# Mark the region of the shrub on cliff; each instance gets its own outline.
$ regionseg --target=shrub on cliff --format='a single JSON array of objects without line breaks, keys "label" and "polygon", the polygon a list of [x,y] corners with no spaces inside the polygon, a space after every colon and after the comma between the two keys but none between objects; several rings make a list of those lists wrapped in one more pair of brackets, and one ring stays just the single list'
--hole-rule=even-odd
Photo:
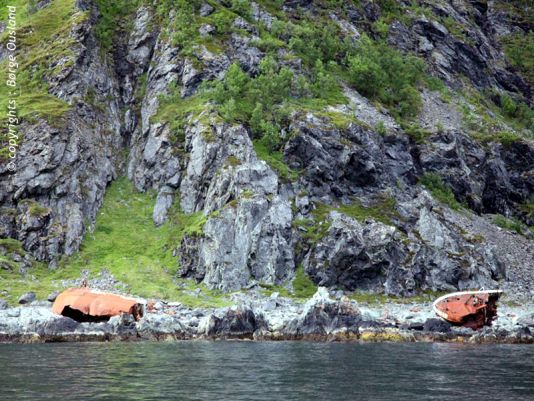
[{"label": "shrub on cliff", "polygon": [[414,56],[404,55],[388,46],[383,42],[376,42],[363,35],[359,41],[358,46],[348,54],[347,61],[350,81],[359,92],[366,96],[380,101],[401,117],[412,117],[416,115],[421,105],[420,95],[417,86],[424,75],[424,61]]}]

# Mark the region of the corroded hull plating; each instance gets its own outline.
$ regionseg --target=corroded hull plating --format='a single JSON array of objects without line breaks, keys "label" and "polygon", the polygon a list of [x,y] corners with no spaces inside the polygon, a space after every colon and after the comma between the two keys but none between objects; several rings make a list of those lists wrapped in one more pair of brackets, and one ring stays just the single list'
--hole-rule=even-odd
[{"label": "corroded hull plating", "polygon": [[490,325],[497,315],[497,302],[503,290],[483,290],[481,291],[469,291],[457,292],[445,295],[437,299],[433,304],[433,308],[436,314],[446,320],[453,324],[478,329],[486,325]]},{"label": "corroded hull plating", "polygon": [[52,309],[54,313],[70,317],[78,321],[95,321],[106,320],[113,316],[120,315],[124,313],[132,314],[137,321],[143,314],[143,306],[138,300],[113,294],[94,291],[87,288],[70,288],[59,294],[54,303]]}]

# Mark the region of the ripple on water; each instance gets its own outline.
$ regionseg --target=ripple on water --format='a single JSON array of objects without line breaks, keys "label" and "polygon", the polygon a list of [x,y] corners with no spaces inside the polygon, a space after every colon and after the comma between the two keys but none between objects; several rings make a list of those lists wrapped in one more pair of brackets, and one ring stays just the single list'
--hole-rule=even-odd
[{"label": "ripple on water", "polygon": [[462,399],[485,400],[534,400],[534,347],[526,345],[387,344],[358,344],[291,342],[192,342],[146,343],[72,343],[64,344],[0,345],[0,400],[84,400],[138,400],[142,401],[159,400],[285,400],[458,400]]}]

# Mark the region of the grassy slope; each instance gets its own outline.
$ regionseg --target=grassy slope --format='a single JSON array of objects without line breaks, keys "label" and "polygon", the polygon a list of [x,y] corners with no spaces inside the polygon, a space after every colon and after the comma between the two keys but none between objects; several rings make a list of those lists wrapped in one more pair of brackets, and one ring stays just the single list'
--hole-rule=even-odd
[{"label": "grassy slope", "polygon": [[[34,289],[42,298],[53,289],[59,288],[59,280],[77,278],[84,269],[94,274],[106,267],[117,279],[126,283],[131,293],[148,297],[159,297],[182,301],[188,304],[225,304],[224,296],[204,290],[205,297],[196,298],[189,293],[196,285],[190,281],[176,280],[177,260],[170,253],[186,232],[197,234],[201,233],[204,217],[197,215],[185,216],[176,208],[170,222],[158,229],[153,225],[151,215],[155,197],[153,193],[139,194],[124,178],[110,186],[103,208],[98,216],[94,232],[86,234],[80,253],[63,260],[56,271],[51,272],[39,263],[25,276],[0,270],[0,290],[8,291],[0,296],[12,301],[23,292]],[[21,54],[18,86],[26,88],[19,100],[19,116],[30,120],[40,115],[55,120],[67,110],[67,104],[48,94],[48,86],[43,83],[42,76],[55,72],[53,65],[59,59],[72,57],[73,40],[69,37],[70,27],[85,18],[84,13],[74,13],[74,0],[52,0],[51,5],[36,12],[29,12],[26,0],[14,0],[9,3],[18,6]],[[193,43],[206,45],[212,51],[221,51],[227,35],[232,29],[229,24],[238,11],[226,9],[218,3],[213,3],[217,11],[209,18],[197,18],[196,25],[209,22],[217,26],[219,33],[214,38],[201,39],[196,29]],[[179,101],[170,94],[170,102],[163,102],[159,117],[166,121],[175,120],[175,131],[180,131],[182,121],[187,114],[202,111],[207,99],[200,98]],[[96,32],[104,48],[111,47],[112,37],[108,35],[114,28],[117,16],[123,14],[119,6],[98,1],[108,18],[103,18]],[[285,165],[281,152],[267,149],[265,142],[260,139],[254,145],[259,157],[265,159],[284,178],[292,180],[298,175]],[[313,98],[286,99],[295,109],[323,111],[327,104],[339,104],[338,97],[332,96],[320,101]],[[379,209],[366,208],[358,203],[338,208],[340,212],[356,218],[372,217],[388,223],[390,216],[382,216]],[[274,45],[273,55],[278,47],[292,49],[306,61],[306,56],[286,38],[282,40],[260,28],[260,47]],[[311,295],[316,288],[300,267],[295,278],[293,296],[302,297]],[[317,37],[324,19],[309,22],[306,35],[296,30],[293,38]],[[311,221],[301,222],[305,228],[312,224],[309,234],[311,242],[321,236],[328,225],[319,226]],[[276,1],[261,1],[263,5],[286,23],[289,17],[280,11]],[[426,187],[443,195],[442,202],[451,203],[450,192],[431,180]],[[338,80],[345,80],[347,73],[338,66],[326,71]],[[329,117],[340,129],[350,123],[337,114]],[[402,14],[400,10],[391,12],[391,21],[384,19],[386,33],[392,20]],[[0,86],[0,107],[6,108],[5,86]],[[316,71],[312,63],[306,63],[312,85]],[[5,7],[1,7],[0,16],[5,21]],[[5,64],[0,64],[0,73],[5,74]],[[371,52],[364,61],[374,57],[376,52]],[[325,66],[332,57],[324,56]],[[278,36],[283,37],[286,31],[282,29]],[[521,59],[518,64],[530,66]],[[341,66],[345,61],[335,59]],[[5,34],[0,36],[0,41],[5,40]],[[416,85],[410,81],[407,86]],[[307,52],[310,46],[304,46]]]},{"label": "grassy slope", "polygon": [[[29,8],[27,0],[19,0],[9,3],[17,6],[17,61],[19,65],[17,80],[17,86],[21,96],[17,99],[18,107],[18,117],[24,119],[33,119],[41,115],[51,120],[56,119],[62,115],[68,108],[64,102],[53,96],[48,94],[48,87],[44,78],[56,74],[64,67],[55,65],[59,60],[65,67],[73,63],[72,47],[76,42],[70,35],[71,27],[86,18],[86,14],[75,10],[75,0],[53,0],[50,5],[40,10],[36,11]],[[7,92],[9,88],[5,85],[0,85],[0,107],[5,110],[8,99]],[[7,7],[1,7],[0,18],[3,22],[7,19]],[[0,75],[5,76],[8,67],[5,61],[0,64]],[[0,41],[3,46],[7,38],[7,31],[0,35]]]},{"label": "grassy slope", "polygon": [[[107,269],[114,277],[127,285],[128,292],[138,296],[162,298],[194,306],[220,306],[228,304],[225,297],[189,280],[175,279],[178,262],[172,255],[172,250],[185,233],[198,233],[203,225],[204,218],[197,215],[185,216],[176,209],[171,217],[172,222],[156,228],[152,220],[152,212],[155,200],[155,193],[140,193],[135,190],[130,182],[123,178],[113,183],[108,189],[102,209],[99,211],[94,231],[86,234],[80,252],[72,256],[63,258],[58,269],[51,271],[37,262],[26,276],[0,270],[0,291],[6,291],[0,296],[13,303],[25,291],[35,291],[41,299],[52,291],[61,288],[61,280],[78,279],[83,270],[87,270],[93,278],[103,269]],[[190,291],[198,287],[203,291],[198,298]]]}]

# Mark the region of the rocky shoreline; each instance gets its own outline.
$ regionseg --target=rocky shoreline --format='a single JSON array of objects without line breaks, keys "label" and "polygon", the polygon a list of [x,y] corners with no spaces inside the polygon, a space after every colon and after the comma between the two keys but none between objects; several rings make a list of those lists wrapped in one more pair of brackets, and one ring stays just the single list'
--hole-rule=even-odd
[{"label": "rocky shoreline", "polygon": [[365,342],[444,342],[467,343],[511,343],[534,344],[534,309],[532,305],[514,306],[500,305],[498,317],[491,326],[477,331],[461,327],[455,327],[434,316],[430,304],[403,304],[399,303],[369,304],[358,303],[342,295],[331,294],[324,288],[319,288],[315,295],[304,303],[281,297],[277,293],[267,296],[251,293],[241,293],[234,295],[235,306],[223,308],[190,308],[177,303],[158,302],[155,309],[136,322],[131,315],[112,317],[109,321],[96,323],[78,322],[70,318],[53,314],[49,302],[36,302],[18,307],[0,310],[0,343],[24,343],[151,340],[156,341],[191,340],[239,340],[282,341],[287,340]]}]

